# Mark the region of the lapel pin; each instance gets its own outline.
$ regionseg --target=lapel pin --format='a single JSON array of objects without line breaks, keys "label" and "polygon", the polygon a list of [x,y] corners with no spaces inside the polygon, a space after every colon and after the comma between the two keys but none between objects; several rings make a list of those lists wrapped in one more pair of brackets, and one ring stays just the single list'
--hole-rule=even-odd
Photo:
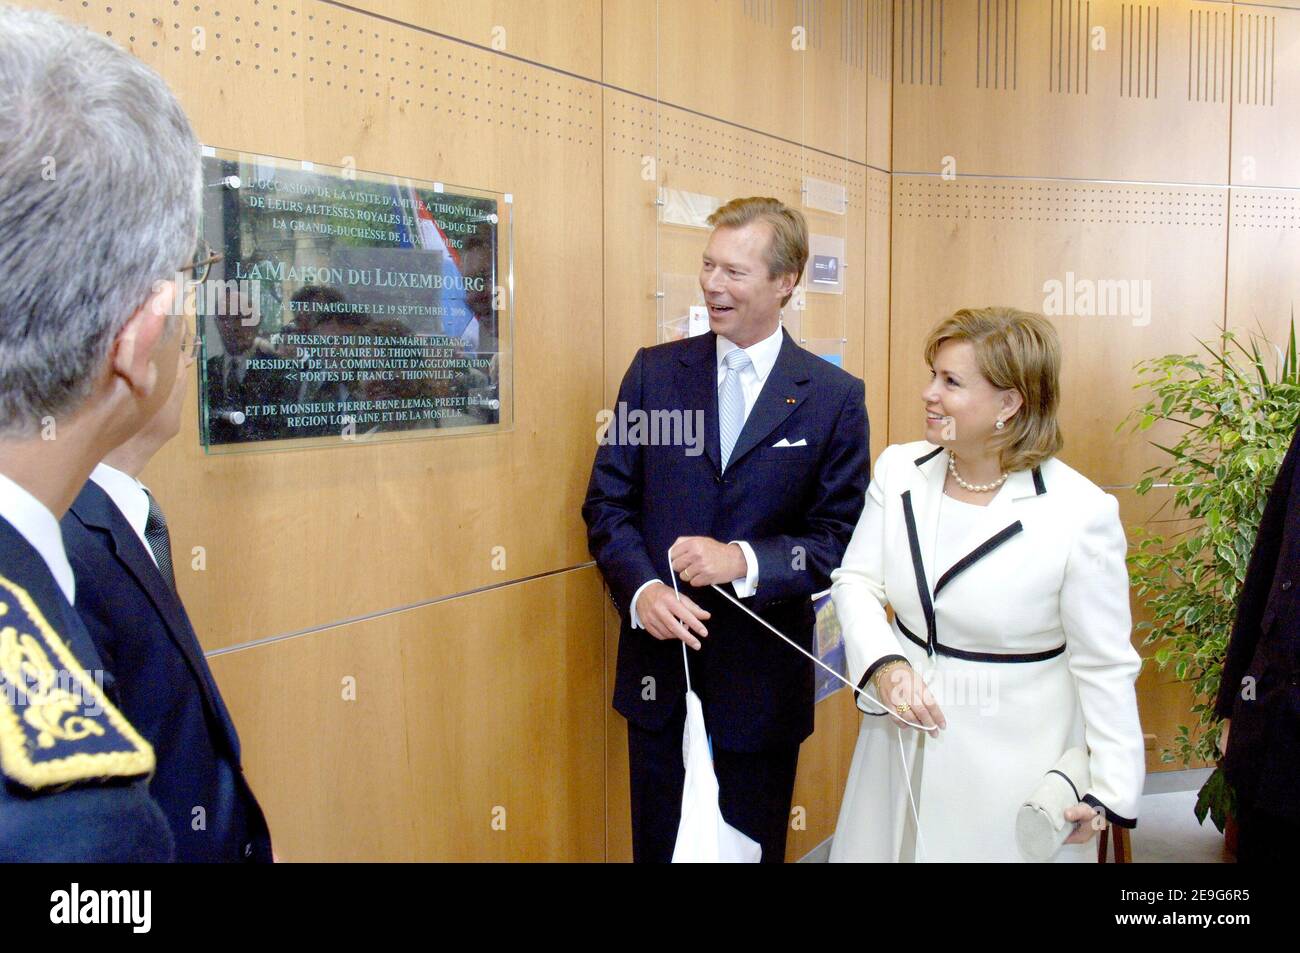
[{"label": "lapel pin", "polygon": [[792,397],[787,397],[786,399],[786,403],[789,404],[794,404],[796,403],[796,399]]}]

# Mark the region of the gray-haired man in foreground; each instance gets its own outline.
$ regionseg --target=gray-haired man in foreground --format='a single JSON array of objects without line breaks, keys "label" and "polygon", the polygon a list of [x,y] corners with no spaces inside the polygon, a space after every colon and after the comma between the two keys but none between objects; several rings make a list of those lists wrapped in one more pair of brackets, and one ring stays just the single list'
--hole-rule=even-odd
[{"label": "gray-haired man in foreground", "polygon": [[191,260],[197,234],[200,176],[198,143],[177,100],[155,73],[107,40],[47,14],[0,6],[0,775],[0,860],[168,860],[173,844],[164,818],[144,786],[154,766],[153,750],[108,700],[113,687],[73,606],[77,594],[58,523],[99,460],[148,422],[173,389],[184,323],[176,304],[175,274]]}]

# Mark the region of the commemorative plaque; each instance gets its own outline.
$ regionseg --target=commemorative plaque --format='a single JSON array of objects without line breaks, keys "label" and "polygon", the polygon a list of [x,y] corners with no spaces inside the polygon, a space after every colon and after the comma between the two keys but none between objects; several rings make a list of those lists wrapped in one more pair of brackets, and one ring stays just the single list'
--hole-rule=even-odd
[{"label": "commemorative plaque", "polygon": [[202,344],[200,364],[201,437],[209,452],[293,447],[509,428],[511,421],[511,314],[510,195],[204,147],[204,238],[194,295]]}]

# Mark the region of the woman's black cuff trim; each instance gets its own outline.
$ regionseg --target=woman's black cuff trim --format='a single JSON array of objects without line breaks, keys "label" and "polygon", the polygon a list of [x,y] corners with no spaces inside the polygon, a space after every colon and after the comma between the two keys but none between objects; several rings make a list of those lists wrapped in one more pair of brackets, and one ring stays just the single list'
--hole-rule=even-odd
[{"label": "woman's black cuff trim", "polygon": [[899,654],[889,654],[882,657],[869,666],[858,686],[860,690],[865,688],[866,683],[870,680],[878,669],[884,665],[892,661],[908,661],[905,657]]},{"label": "woman's black cuff trim", "polygon": [[1121,827],[1131,829],[1136,827],[1137,820],[1124,817],[1113,812],[1101,802],[1093,794],[1087,794],[1080,800],[1104,814],[1109,823]]},{"label": "woman's black cuff trim", "polygon": [[[854,701],[859,710],[868,715],[881,716],[887,714],[882,704],[877,700],[866,694],[866,687],[874,674],[881,666],[893,660],[907,661],[902,655],[886,655],[875,662],[867,669],[863,677],[857,685]],[[860,703],[863,697],[870,699],[870,703],[878,707],[879,711],[866,710]]]}]

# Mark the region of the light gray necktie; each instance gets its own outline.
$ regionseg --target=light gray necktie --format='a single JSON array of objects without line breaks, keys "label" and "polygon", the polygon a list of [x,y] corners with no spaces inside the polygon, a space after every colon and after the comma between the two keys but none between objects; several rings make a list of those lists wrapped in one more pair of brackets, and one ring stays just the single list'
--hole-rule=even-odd
[{"label": "light gray necktie", "polygon": [[724,471],[728,463],[732,452],[745,421],[745,400],[740,378],[743,369],[753,364],[750,357],[743,349],[737,348],[726,353],[724,360],[727,368],[719,388],[719,427],[721,460]]}]

